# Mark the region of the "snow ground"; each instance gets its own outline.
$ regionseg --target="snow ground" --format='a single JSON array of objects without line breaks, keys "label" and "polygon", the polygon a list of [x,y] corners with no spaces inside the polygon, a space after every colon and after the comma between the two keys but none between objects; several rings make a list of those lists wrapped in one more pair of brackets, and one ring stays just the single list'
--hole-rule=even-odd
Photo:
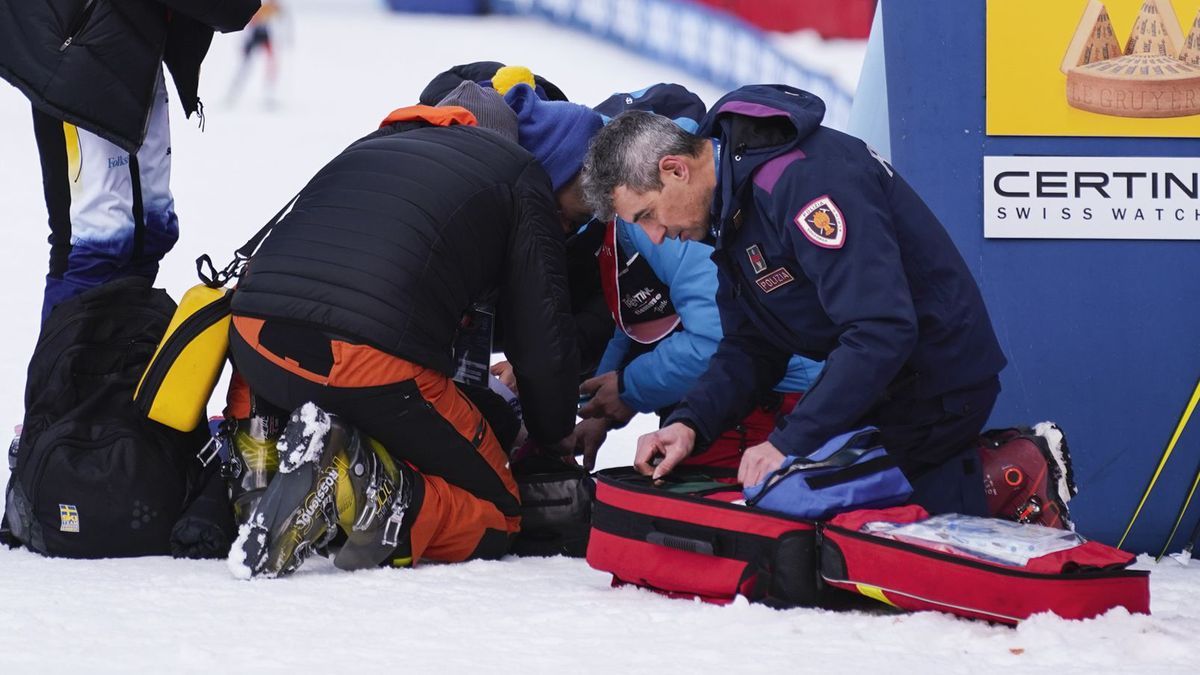
[{"label": "snow ground", "polygon": [[[610,590],[607,576],[569,559],[521,559],[345,574],[316,559],[289,580],[244,582],[232,579],[222,561],[179,561],[163,558],[92,561],[50,560],[19,551],[0,550],[0,673],[352,671],[393,669],[405,671],[592,672],[782,671],[940,673],[1186,672],[1195,670],[1195,637],[1200,631],[1200,565],[1139,563],[1152,571],[1153,616],[1130,616],[1120,610],[1093,621],[1067,622],[1043,615],[1012,629],[935,614],[841,613],[800,609],[781,612],[743,603],[723,608],[669,599],[633,589]],[[294,0],[294,43],[283,51],[284,85],[274,106],[249,89],[235,108],[221,102],[237,60],[239,36],[218,38],[203,73],[208,119],[204,134],[174,111],[175,191],[184,233],[159,278],[176,299],[195,281],[192,259],[206,251],[222,262],[341,148],[373,127],[392,108],[410,103],[429,78],[450,65],[484,58],[529,65],[560,85],[575,100],[593,105],[611,93],[670,79],[689,86],[711,104],[722,93],[668,68],[650,64],[600,42],[532,20],[503,17],[480,19],[385,15],[362,0]],[[0,204],[9,256],[0,269],[0,313],[5,317],[7,357],[0,360],[0,405],[10,424],[20,420],[25,365],[36,337],[45,254],[45,213],[27,103],[14,89],[0,84]],[[609,466],[628,462],[634,437],[654,424],[645,416],[611,438],[600,459]]]}]

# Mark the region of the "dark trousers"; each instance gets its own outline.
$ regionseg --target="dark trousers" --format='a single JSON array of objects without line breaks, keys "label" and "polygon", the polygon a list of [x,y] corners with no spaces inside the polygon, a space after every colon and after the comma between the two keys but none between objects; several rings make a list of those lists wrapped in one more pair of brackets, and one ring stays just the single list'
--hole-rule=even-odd
[{"label": "dark trousers", "polygon": [[987,509],[982,480],[982,467],[978,457],[977,439],[993,408],[1000,389],[998,376],[981,384],[933,397],[921,398],[914,395],[911,386],[892,393],[863,418],[859,426],[873,425],[880,428],[883,445],[894,456],[914,487],[912,502],[920,505],[932,514],[949,512],[985,516]]}]

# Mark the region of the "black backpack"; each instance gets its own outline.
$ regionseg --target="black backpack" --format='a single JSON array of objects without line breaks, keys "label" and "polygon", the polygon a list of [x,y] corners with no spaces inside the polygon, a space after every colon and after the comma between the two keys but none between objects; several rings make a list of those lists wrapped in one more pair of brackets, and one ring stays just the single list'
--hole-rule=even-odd
[{"label": "black backpack", "polygon": [[[204,426],[191,433],[180,432],[145,418],[133,404],[133,393],[177,306],[163,290],[151,288],[147,279],[125,278],[94,288],[56,307],[43,326],[27,374],[24,423],[8,488],[5,519],[13,537],[34,551],[46,555],[83,558],[114,557],[165,554],[172,551],[171,533],[193,503],[212,502],[206,489],[217,469],[215,461],[206,469],[196,456],[210,439]],[[229,534],[233,518],[222,513],[217,494],[217,529]]]}]

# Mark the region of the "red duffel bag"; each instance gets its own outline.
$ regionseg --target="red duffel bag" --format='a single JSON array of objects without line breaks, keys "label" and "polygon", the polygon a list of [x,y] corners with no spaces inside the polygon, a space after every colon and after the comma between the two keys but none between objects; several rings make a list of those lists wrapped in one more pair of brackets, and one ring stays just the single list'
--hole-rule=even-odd
[{"label": "red duffel bag", "polygon": [[[631,584],[676,597],[692,597],[718,604],[730,603],[736,596],[777,607],[809,606],[817,604],[816,531],[815,524],[735,503],[742,499],[741,486],[716,479],[721,470],[702,467],[678,467],[659,487],[630,467],[598,471],[590,538],[586,558],[592,568],[613,574],[613,585]],[[718,476],[730,482],[732,476]]]}]

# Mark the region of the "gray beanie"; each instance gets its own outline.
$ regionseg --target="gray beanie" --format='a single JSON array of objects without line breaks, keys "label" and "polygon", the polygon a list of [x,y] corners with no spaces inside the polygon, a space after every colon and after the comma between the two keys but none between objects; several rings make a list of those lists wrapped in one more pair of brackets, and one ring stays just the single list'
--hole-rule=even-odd
[{"label": "gray beanie", "polygon": [[475,116],[479,127],[492,131],[514,143],[518,141],[518,128],[516,115],[495,90],[482,87],[472,81],[466,80],[461,83],[436,105],[437,107],[458,106],[465,108]]}]

